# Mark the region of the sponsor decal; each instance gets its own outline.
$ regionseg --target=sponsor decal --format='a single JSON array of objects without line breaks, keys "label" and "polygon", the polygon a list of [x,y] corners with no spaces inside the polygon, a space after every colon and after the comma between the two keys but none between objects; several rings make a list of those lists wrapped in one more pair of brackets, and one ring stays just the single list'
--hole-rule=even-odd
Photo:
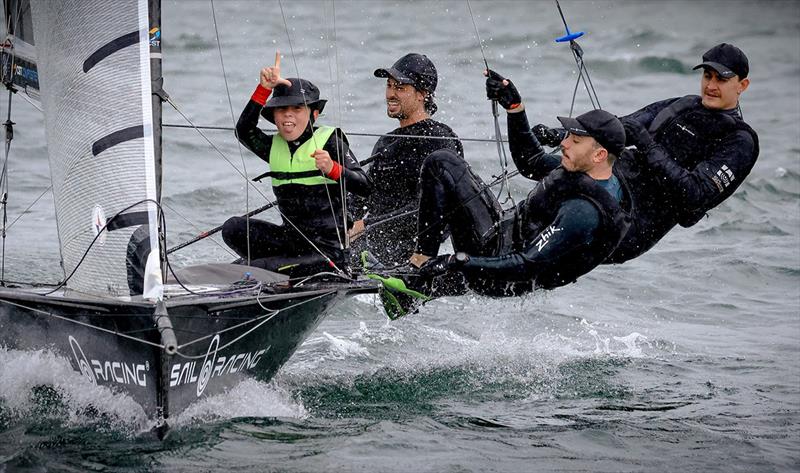
[{"label": "sponsor decal", "polygon": [[678,123],[677,125],[679,128],[693,137],[696,137],[695,133],[693,133],[690,129],[685,126]]},{"label": "sponsor decal", "polygon": [[149,30],[149,41],[150,47],[160,48],[161,33],[159,27],[154,27]]},{"label": "sponsor decal", "polygon": [[561,228],[556,228],[552,225],[551,225],[543,231],[539,236],[535,243],[537,247],[537,250],[541,252],[544,247],[548,244],[552,236],[557,232],[563,231]]},{"label": "sponsor decal", "polygon": [[722,167],[717,171],[716,175],[711,178],[721,193],[736,179],[734,175],[727,165],[722,165]]},{"label": "sponsor decal", "polygon": [[227,374],[233,374],[245,370],[254,368],[260,361],[262,357],[271,347],[253,352],[234,353],[229,356],[219,355],[220,337],[218,333],[211,341],[206,354],[201,362],[194,360],[183,363],[176,363],[171,366],[170,373],[170,387],[196,383],[196,396],[201,396],[205,390],[211,378]]},{"label": "sponsor decal", "polygon": [[86,356],[79,343],[71,334],[68,338],[72,353],[82,375],[95,385],[99,382],[131,385],[135,385],[143,387],[147,387],[147,379],[146,374],[149,370],[149,363],[127,363],[122,361],[104,360],[90,358]]},{"label": "sponsor decal", "polygon": [[35,69],[17,64],[13,65],[13,74],[31,82],[38,83],[38,71]]},{"label": "sponsor decal", "polygon": [[92,219],[92,228],[96,238],[99,233],[101,235],[96,240],[99,245],[103,246],[106,239],[107,231],[104,231],[107,221],[103,210],[100,205],[96,205],[93,210]]}]

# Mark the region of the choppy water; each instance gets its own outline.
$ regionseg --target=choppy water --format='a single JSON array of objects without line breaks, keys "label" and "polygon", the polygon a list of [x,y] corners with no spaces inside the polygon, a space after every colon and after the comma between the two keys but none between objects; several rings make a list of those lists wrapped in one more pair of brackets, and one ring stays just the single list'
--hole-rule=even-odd
[{"label": "choppy water", "polygon": [[[761,135],[761,159],[736,194],[692,229],[677,229],[646,255],[621,266],[602,267],[568,287],[524,298],[497,300],[465,296],[430,303],[421,313],[393,323],[385,320],[371,298],[350,301],[328,319],[270,384],[248,382],[183,414],[173,435],[162,443],[142,434],[151,426],[142,410],[130,400],[63,375],[65,362],[45,353],[22,353],[0,349],[0,471],[576,471],[791,471],[800,469],[800,198],[800,9],[795,2],[569,2],[562,3],[572,28],[589,31],[581,42],[603,107],[621,115],[658,99],[698,92],[699,75],[690,70],[704,50],[720,41],[734,42],[750,55],[752,85],[742,98],[745,117]],[[278,2],[215,2],[234,115],[238,113],[256,84],[258,69],[272,60],[276,47],[285,52],[284,70],[313,79],[329,99],[327,121],[351,132],[382,133],[396,126],[382,111],[383,82],[371,74],[410,50],[428,54],[440,68],[439,118],[463,137],[491,138],[493,127],[483,92],[481,52],[465,2],[283,2],[293,46],[290,50]],[[554,115],[567,113],[576,75],[568,47],[551,42],[562,30],[554,3],[473,1],[471,5],[490,66],[512,78],[525,97],[531,122],[555,123]],[[209,2],[165,2],[163,17],[165,87],[175,102],[199,125],[232,125]],[[164,198],[169,208],[170,241],[177,243],[246,209],[243,180],[193,131],[167,130]],[[8,231],[5,271],[9,280],[58,279],[57,246],[49,193]],[[31,106],[16,100],[13,110],[17,125],[10,170],[9,222],[14,220],[50,183],[39,117]],[[467,158],[486,177],[499,170],[493,143],[468,143]],[[173,255],[175,263],[228,259],[230,255],[213,243],[202,243]],[[231,133],[207,133],[239,168],[242,161]],[[361,158],[369,154],[374,138],[352,137],[354,149]],[[259,161],[244,153],[249,175],[262,172]],[[165,123],[183,123],[175,111],[165,110]],[[520,197],[531,185],[519,179],[512,186]],[[583,92],[579,91],[578,111],[589,107]],[[250,209],[263,202],[251,193]]]}]

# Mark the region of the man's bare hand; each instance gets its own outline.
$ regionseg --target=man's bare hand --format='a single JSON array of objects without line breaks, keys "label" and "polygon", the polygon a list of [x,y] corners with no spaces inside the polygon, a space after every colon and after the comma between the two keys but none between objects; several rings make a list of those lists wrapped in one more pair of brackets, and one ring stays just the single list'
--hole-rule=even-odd
[{"label": "man's bare hand", "polygon": [[365,224],[363,219],[354,222],[352,228],[348,231],[348,235],[351,241],[353,241],[361,237],[365,230]]}]

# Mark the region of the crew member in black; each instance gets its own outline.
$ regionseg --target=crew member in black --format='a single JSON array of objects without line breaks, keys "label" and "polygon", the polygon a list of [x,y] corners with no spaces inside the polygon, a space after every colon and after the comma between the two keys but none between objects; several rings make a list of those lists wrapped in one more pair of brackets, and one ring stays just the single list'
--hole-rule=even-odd
[{"label": "crew member in black", "polygon": [[[621,119],[626,129],[627,145],[636,145],[637,152],[624,155],[615,167],[615,173],[626,176],[635,204],[632,226],[606,263],[620,263],[641,255],[653,246],[678,223],[685,228],[694,225],[709,211],[731,196],[752,169],[760,152],[757,133],[743,121],[738,97],[749,87],[749,62],[744,53],[735,46],[724,43],[713,47],[703,55],[703,62],[694,68],[702,68],[701,94],[669,99],[651,104]],[[558,135],[538,124],[534,130],[542,139]]]},{"label": "crew member in black", "polygon": [[420,169],[424,160],[431,152],[441,149],[450,149],[463,159],[463,147],[457,136],[450,127],[430,118],[438,110],[433,98],[438,80],[436,68],[427,56],[411,53],[402,57],[389,68],[375,70],[374,76],[386,79],[386,100],[388,117],[399,119],[400,127],[377,140],[372,152],[378,156],[367,172],[374,185],[374,192],[366,199],[355,199],[352,208],[360,219],[355,222],[351,235],[355,240],[352,248],[359,250],[369,249],[372,255],[385,264],[401,264],[406,262],[414,250],[419,192],[418,186]]},{"label": "crew member in black", "polygon": [[[420,269],[421,276],[433,276],[449,270],[461,271],[474,290],[491,295],[516,295],[538,288],[551,289],[572,282],[602,262],[616,246],[627,228],[627,215],[620,204],[624,195],[623,186],[612,173],[613,162],[624,149],[625,131],[619,120],[610,113],[600,110],[591,111],[575,118],[558,117],[569,133],[561,143],[562,155],[546,154],[530,129],[521,99],[513,84],[493,71],[487,71],[487,96],[496,100],[508,111],[509,145],[515,164],[523,176],[540,182],[521,203],[504,213],[495,197],[465,163],[446,150],[433,153],[424,163],[421,178],[422,195],[420,206],[418,247],[412,263],[424,261]],[[439,233],[449,224],[456,254],[436,256],[439,248]]]},{"label": "crew member in black", "polygon": [[[250,265],[293,275],[300,275],[330,269],[327,258],[341,269],[349,262],[344,243],[348,224],[343,217],[341,181],[346,181],[347,191],[366,196],[371,190],[371,183],[350,150],[346,136],[340,129],[313,125],[327,101],[319,98],[319,90],[309,81],[295,78],[285,79],[280,76],[280,57],[277,53],[275,66],[262,69],[259,85],[239,118],[236,129],[238,139],[250,150],[270,165],[270,175],[283,225],[249,218]],[[233,217],[224,223],[222,234],[224,241],[243,258],[248,258],[248,223],[245,218]],[[278,134],[267,135],[257,127],[259,114],[278,127]]]}]

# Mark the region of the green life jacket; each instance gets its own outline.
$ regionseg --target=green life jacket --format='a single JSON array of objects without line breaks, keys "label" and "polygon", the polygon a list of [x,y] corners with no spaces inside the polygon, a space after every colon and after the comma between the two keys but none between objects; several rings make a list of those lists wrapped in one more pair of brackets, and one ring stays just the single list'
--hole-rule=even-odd
[{"label": "green life jacket", "polygon": [[316,161],[311,155],[318,148],[322,148],[336,129],[332,127],[319,127],[314,133],[312,138],[304,142],[292,155],[285,139],[279,133],[273,136],[269,159],[270,172],[266,174],[272,178],[272,185],[275,187],[287,184],[316,185],[334,184],[337,182],[323,176],[321,171],[316,168]]}]

